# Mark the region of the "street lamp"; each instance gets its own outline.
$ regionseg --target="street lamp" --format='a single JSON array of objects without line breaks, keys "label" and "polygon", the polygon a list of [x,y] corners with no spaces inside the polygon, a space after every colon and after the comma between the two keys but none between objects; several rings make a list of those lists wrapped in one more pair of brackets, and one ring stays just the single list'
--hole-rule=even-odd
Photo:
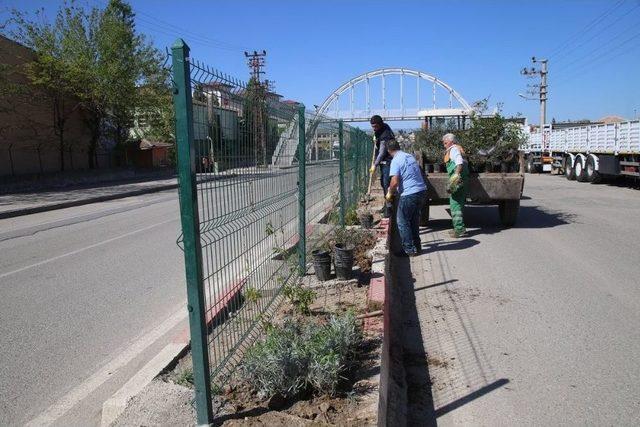
[{"label": "street lamp", "polygon": [[518,96],[526,100],[533,101],[537,101],[538,99],[526,97],[524,94],[520,93],[518,93]]}]

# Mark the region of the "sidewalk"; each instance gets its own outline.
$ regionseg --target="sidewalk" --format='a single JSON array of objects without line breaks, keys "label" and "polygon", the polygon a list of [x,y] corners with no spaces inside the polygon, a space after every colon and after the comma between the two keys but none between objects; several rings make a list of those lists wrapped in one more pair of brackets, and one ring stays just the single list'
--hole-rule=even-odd
[{"label": "sidewalk", "polygon": [[108,183],[94,186],[71,189],[26,193],[9,194],[0,196],[0,219],[8,218],[52,210],[65,208],[144,194],[178,188],[177,178],[164,179],[141,182],[113,184]]},{"label": "sidewalk", "polygon": [[[480,243],[472,237],[459,240],[448,237],[447,232],[450,227],[450,218],[442,205],[431,208],[430,227],[421,230],[423,252],[420,256],[409,258],[394,257],[394,275],[402,288],[401,299],[404,310],[403,319],[403,362],[405,373],[407,397],[407,425],[486,425],[493,417],[507,423],[514,421],[513,414],[503,413],[486,414],[487,404],[486,399],[503,399],[505,393],[509,393],[508,380],[497,376],[472,321],[479,317],[491,317],[504,302],[474,287],[472,283],[464,282],[456,270],[461,268],[460,258],[467,259],[465,250]],[[475,265],[464,265],[465,269],[480,268]]]}]

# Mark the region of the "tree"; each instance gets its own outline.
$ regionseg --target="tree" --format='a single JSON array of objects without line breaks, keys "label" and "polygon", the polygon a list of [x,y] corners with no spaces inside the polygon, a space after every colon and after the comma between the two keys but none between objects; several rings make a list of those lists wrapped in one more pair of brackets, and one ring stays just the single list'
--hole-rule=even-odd
[{"label": "tree", "polygon": [[455,134],[463,148],[473,171],[479,172],[500,169],[503,164],[514,166],[517,161],[517,152],[526,139],[522,130],[517,124],[511,123],[500,113],[500,104],[497,112],[493,114],[487,114],[487,99],[474,103],[474,112],[471,116],[471,126],[466,129],[457,129],[454,122],[446,122],[444,126],[427,130],[421,130],[416,133],[416,143],[415,148],[421,151],[429,163],[438,164],[442,163],[443,150],[441,139],[444,134],[451,132]]},{"label": "tree", "polygon": [[[61,161],[63,165],[64,129],[69,113],[79,108],[90,134],[88,157],[89,168],[96,167],[97,151],[101,138],[108,137],[115,141],[117,147],[122,147],[128,138],[136,109],[149,106],[148,96],[156,100],[157,94],[151,91],[138,91],[138,87],[147,85],[156,86],[165,78],[161,54],[147,40],[144,36],[136,32],[132,8],[124,0],[110,0],[104,11],[95,7],[88,9],[77,7],[72,0],[61,5],[53,24],[49,24],[38,12],[33,21],[20,12],[13,12],[18,29],[15,33],[21,41],[36,52],[36,59],[29,67],[29,76],[32,83],[42,89],[53,100],[54,124],[60,139]],[[70,98],[75,100],[70,109],[66,104]]]},{"label": "tree", "polygon": [[78,8],[72,3],[65,3],[58,11],[53,23],[47,22],[42,10],[37,11],[33,20],[23,13],[13,10],[13,20],[16,26],[12,33],[13,37],[36,53],[35,59],[25,65],[23,70],[35,90],[33,96],[41,97],[44,101],[50,103],[52,109],[53,129],[58,141],[60,160],[60,170],[64,171],[64,157],[66,145],[65,134],[67,122],[70,116],[79,106],[80,102],[70,96],[73,92],[73,80],[76,75],[76,70],[70,68],[69,59],[74,57],[78,32],[82,30],[85,14],[83,10]]}]

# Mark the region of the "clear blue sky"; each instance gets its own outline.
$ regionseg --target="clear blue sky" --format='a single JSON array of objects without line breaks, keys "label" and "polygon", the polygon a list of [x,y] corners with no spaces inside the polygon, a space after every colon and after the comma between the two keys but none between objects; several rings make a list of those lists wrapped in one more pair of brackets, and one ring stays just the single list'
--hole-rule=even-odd
[{"label": "clear blue sky", "polygon": [[[364,72],[381,67],[407,67],[430,73],[449,83],[470,102],[489,96],[491,105],[501,102],[507,115],[522,113],[533,123],[538,123],[538,103],[521,99],[517,94],[526,92],[526,83],[535,83],[519,74],[523,66],[531,66],[530,56],[550,57],[548,119],[596,119],[608,114],[632,118],[636,109],[640,115],[640,0],[490,1],[271,1],[196,1],[132,0],[132,5],[138,13],[138,28],[149,35],[158,47],[168,46],[180,35],[192,46],[192,56],[228,73],[246,80],[248,76],[243,50],[264,49],[268,51],[267,78],[275,80],[277,91],[286,97],[302,101],[308,106],[319,103],[343,82]],[[3,0],[4,6],[31,11],[43,5],[52,17],[58,1]],[[106,0],[95,0],[88,3],[106,4]]]}]

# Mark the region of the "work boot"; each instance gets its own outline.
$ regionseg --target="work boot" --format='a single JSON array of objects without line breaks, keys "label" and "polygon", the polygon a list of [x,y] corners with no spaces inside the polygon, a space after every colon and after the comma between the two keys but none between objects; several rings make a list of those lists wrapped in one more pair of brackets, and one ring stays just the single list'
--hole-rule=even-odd
[{"label": "work boot", "polygon": [[454,230],[449,230],[448,235],[452,238],[460,238],[468,236],[466,230],[460,233],[459,233]]}]

